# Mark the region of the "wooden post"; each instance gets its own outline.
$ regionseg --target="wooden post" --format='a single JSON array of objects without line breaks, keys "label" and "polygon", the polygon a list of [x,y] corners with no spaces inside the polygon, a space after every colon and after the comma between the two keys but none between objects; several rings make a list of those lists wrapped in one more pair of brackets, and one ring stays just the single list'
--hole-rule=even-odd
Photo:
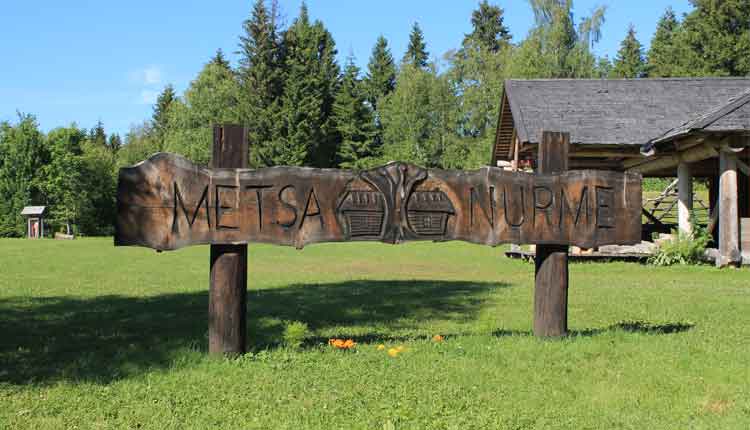
[{"label": "wooden post", "polygon": [[[568,267],[568,245],[537,245],[535,259],[534,325],[534,335],[538,337],[559,337],[567,335]],[[547,174],[564,172],[568,169],[569,133],[551,132],[544,131],[540,140],[537,164],[537,173]]]},{"label": "wooden post", "polygon": [[725,150],[720,150],[720,159],[719,204],[719,256],[715,264],[720,267],[737,264],[741,261],[741,256],[739,248],[739,224],[738,201],[736,153]]},{"label": "wooden post", "polygon": [[689,166],[686,162],[680,162],[677,169],[678,177],[678,223],[680,232],[687,234],[692,233],[691,218],[693,207],[693,193],[692,178]]},{"label": "wooden post", "polygon": [[[209,333],[209,353],[213,355],[223,355],[233,356],[245,353],[246,343],[246,307],[247,285],[247,245],[220,244],[210,246]],[[214,136],[211,167],[218,168],[248,168],[248,151],[247,132],[243,127],[234,125],[214,126]]]}]

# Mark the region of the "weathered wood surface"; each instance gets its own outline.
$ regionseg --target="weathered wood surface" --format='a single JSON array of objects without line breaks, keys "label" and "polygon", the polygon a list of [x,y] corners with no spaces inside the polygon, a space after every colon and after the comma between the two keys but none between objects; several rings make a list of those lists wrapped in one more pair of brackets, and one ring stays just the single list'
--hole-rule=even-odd
[{"label": "weathered wood surface", "polygon": [[251,242],[265,242],[299,247],[316,242],[371,240],[395,243],[412,240],[459,240],[495,246],[502,243],[569,244],[588,248],[609,244],[634,244],[641,240],[641,178],[639,174],[599,171],[572,171],[560,174],[537,175],[488,167],[473,171],[428,170],[401,162],[365,171],[287,167],[252,169],[202,168],[177,155],[160,153],[137,165],[120,170],[117,197],[118,214],[116,225],[115,245],[138,245],[163,250],[171,250],[194,244],[241,244]]},{"label": "weathered wood surface", "polygon": [[[535,285],[533,330],[536,337],[559,337],[567,335],[567,312],[569,277],[568,264],[568,245],[540,245],[536,247],[535,264]],[[570,135],[566,133],[554,132],[543,132],[540,140],[537,173],[544,174],[564,173],[568,170],[569,148]]]},{"label": "weathered wood surface", "polygon": [[[210,354],[234,356],[245,353],[246,348],[247,276],[247,254],[248,246],[244,244],[211,244],[210,249],[210,281],[208,314],[209,322],[208,333]],[[211,166],[218,168],[248,168],[248,147],[247,132],[244,127],[233,125],[214,126],[214,138],[212,152]]]}]

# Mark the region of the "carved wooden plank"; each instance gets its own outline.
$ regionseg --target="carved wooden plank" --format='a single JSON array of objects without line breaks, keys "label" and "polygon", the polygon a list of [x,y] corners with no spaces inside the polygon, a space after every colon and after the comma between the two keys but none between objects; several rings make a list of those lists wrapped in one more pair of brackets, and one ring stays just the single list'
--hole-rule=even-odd
[{"label": "carved wooden plank", "polygon": [[634,244],[641,239],[641,176],[637,174],[602,171],[573,171],[557,174],[537,175],[488,167],[473,171],[429,170],[401,162],[365,171],[287,167],[256,169],[202,168],[177,155],[161,153],[137,165],[119,170],[115,245],[138,245],[163,250],[171,250],[195,244],[238,244],[262,242],[302,247],[309,243],[366,240],[396,243],[412,240],[459,240],[494,246],[502,243],[569,244],[588,248],[609,244]]}]

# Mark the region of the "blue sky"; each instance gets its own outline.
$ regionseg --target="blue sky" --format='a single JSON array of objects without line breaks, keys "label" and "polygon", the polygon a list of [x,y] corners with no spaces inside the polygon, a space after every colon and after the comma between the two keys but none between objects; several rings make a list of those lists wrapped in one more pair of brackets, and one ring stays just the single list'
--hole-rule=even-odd
[{"label": "blue sky", "polygon": [[[74,122],[83,127],[91,127],[101,118],[108,132],[125,133],[130,126],[150,117],[155,96],[169,82],[181,93],[218,48],[222,48],[234,62],[242,23],[249,13],[253,1],[160,0],[115,2],[102,0],[6,1],[0,13],[0,120],[16,120],[16,111],[34,114],[45,131]],[[395,58],[400,59],[406,46],[411,25],[416,20],[422,25],[431,55],[437,57],[459,45],[464,33],[470,32],[470,15],[479,0],[395,0],[361,1],[307,0],[311,16],[322,20],[334,36],[342,61],[351,51],[360,65],[365,65],[377,36],[382,33],[388,39]],[[679,16],[691,9],[688,0],[574,0],[576,17],[587,16],[594,7],[604,4],[608,8],[601,42],[594,49],[613,58],[630,22],[635,25],[639,39],[647,46],[659,18],[667,6],[672,6]],[[505,11],[506,22],[516,41],[525,37],[534,17],[526,0],[495,0]],[[291,22],[297,14],[301,0],[279,0],[287,22]]]}]

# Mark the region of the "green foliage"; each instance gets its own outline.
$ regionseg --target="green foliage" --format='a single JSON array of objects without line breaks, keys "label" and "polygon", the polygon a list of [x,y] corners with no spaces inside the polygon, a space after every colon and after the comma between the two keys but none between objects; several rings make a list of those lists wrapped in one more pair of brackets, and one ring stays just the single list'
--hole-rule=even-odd
[{"label": "green foliage", "polygon": [[482,0],[478,8],[473,11],[471,16],[472,32],[465,36],[463,44],[476,43],[484,49],[494,53],[498,51],[509,44],[512,38],[510,32],[504,23],[503,11],[500,7],[489,4],[487,0]]},{"label": "green foliage", "polygon": [[708,244],[711,240],[711,236],[706,229],[694,223],[690,223],[693,224],[692,233],[677,232],[673,232],[671,239],[661,243],[657,251],[653,256],[649,258],[649,263],[658,266],[669,266],[677,264],[682,265],[699,264],[703,262],[704,253]]},{"label": "green foliage", "polygon": [[429,54],[426,48],[426,43],[424,39],[424,35],[418,23],[414,21],[411,31],[407,48],[402,61],[404,64],[419,68],[426,68],[429,60]]},{"label": "green foliage", "polygon": [[166,134],[169,129],[169,110],[172,104],[177,98],[176,94],[172,85],[169,83],[159,95],[153,108],[152,121],[152,130],[160,152],[165,147],[165,140]]},{"label": "green foliage", "polygon": [[631,24],[628,30],[626,38],[621,43],[620,48],[615,59],[612,71],[612,76],[616,78],[639,78],[644,76],[646,68],[646,63],[643,54],[643,49],[641,43],[637,40],[634,26]]},{"label": "green foliage", "polygon": [[597,75],[596,58],[589,47],[598,42],[601,35],[600,29],[604,21],[605,8],[601,7],[594,10],[590,16],[581,20],[578,28],[575,27],[572,10],[573,4],[572,0],[530,0],[535,18],[535,24],[527,37],[514,52],[509,75],[518,78],[591,78]]},{"label": "green foliage", "polygon": [[154,133],[150,122],[146,121],[139,125],[133,125],[126,135],[124,144],[117,154],[117,167],[121,167],[132,166],[148,158],[152,155],[160,151],[160,144]]},{"label": "green foliage", "polygon": [[681,56],[678,50],[676,38],[680,28],[680,24],[677,19],[673,10],[670,6],[665,12],[658,22],[656,31],[650,45],[648,56],[648,75],[651,77],[666,77],[679,76],[679,65],[682,61]]},{"label": "green foliage", "polygon": [[0,237],[19,237],[24,235],[26,229],[25,220],[20,214],[24,206],[45,204],[40,187],[39,173],[49,160],[49,153],[44,144],[44,135],[40,132],[35,116],[19,113],[17,124],[12,124],[5,122],[0,123],[0,197]]},{"label": "green foliage", "polygon": [[285,323],[283,334],[283,342],[286,347],[295,349],[300,348],[306,339],[310,334],[310,329],[306,323],[298,321],[291,321]]},{"label": "green foliage", "polygon": [[275,165],[309,165],[324,167],[332,165],[337,147],[337,133],[332,118],[333,105],[339,81],[339,68],[336,62],[337,51],[332,36],[320,21],[310,23],[306,5],[303,3],[300,14],[284,35],[285,69],[284,91],[278,131],[271,158]]},{"label": "green foliage", "polygon": [[365,166],[375,154],[375,125],[373,115],[366,103],[366,92],[363,84],[359,77],[359,69],[354,63],[354,59],[350,57],[345,67],[341,85],[338,91],[333,108],[333,120],[340,137],[340,143],[337,153],[337,161],[340,166],[346,168],[359,168]]},{"label": "green foliage", "polygon": [[368,64],[368,70],[365,80],[365,84],[367,95],[367,99],[374,111],[378,109],[378,100],[394,91],[396,84],[396,68],[395,63],[385,38],[381,34],[373,48]]},{"label": "green foliage", "polygon": [[280,102],[284,86],[283,49],[275,13],[275,2],[269,12],[264,0],[256,0],[251,15],[243,24],[243,34],[240,38],[240,66],[238,71],[241,88],[240,104],[243,123],[248,127],[248,138],[250,142],[250,163],[254,166],[274,165],[274,154],[275,134],[281,109]]},{"label": "green foliage", "polygon": [[229,123],[236,123],[240,122],[239,105],[239,85],[232,70],[224,65],[210,62],[203,69],[185,92],[184,101],[179,99],[173,100],[170,104],[167,117],[169,126],[165,137],[164,150],[182,155],[200,164],[208,164],[210,159],[212,140],[212,126],[216,124]]}]

